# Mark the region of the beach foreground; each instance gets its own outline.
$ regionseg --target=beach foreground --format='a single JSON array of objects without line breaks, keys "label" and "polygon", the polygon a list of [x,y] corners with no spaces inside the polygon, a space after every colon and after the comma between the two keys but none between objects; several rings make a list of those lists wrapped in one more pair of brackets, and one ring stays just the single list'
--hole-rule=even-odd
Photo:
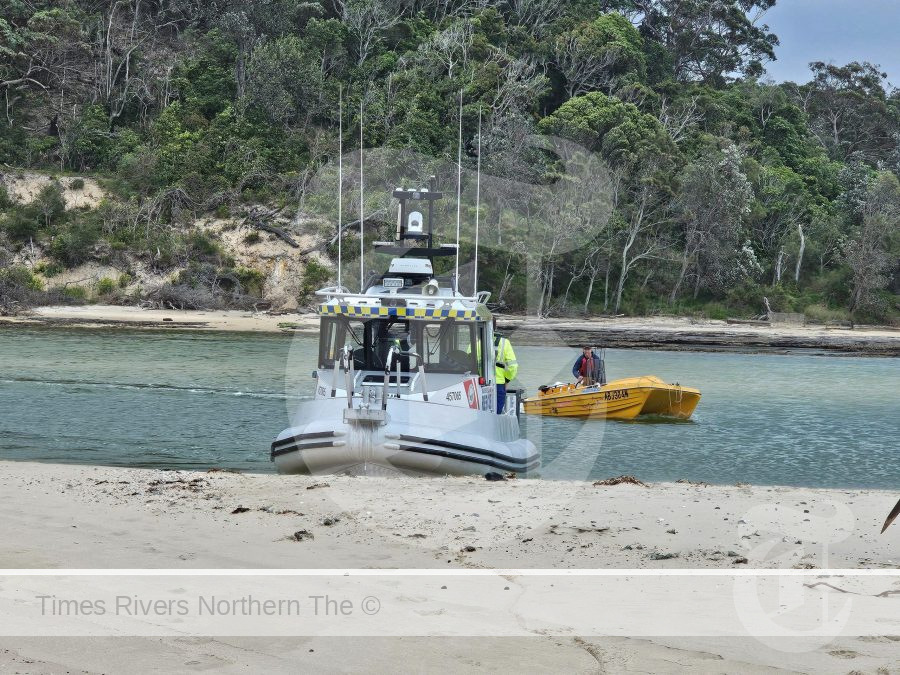
[{"label": "beach foreground", "polygon": [[[253,475],[0,462],[1,519],[0,561],[2,568],[426,568],[446,570],[496,568],[680,568],[737,569],[896,568],[900,555],[900,533],[891,530],[879,536],[880,525],[897,496],[874,490],[818,490],[778,487],[671,484],[598,486],[588,483],[524,480],[490,482],[475,478],[403,479]],[[287,671],[301,662],[332,672],[395,666],[400,653],[409,669],[449,666],[456,670],[539,670],[667,672],[683,667],[696,672],[775,672],[780,669],[811,672],[867,672],[900,666],[891,624],[882,636],[844,637],[798,650],[796,639],[766,640],[724,634],[714,637],[579,638],[534,632],[534,637],[454,638],[338,637],[256,638],[143,637],[115,638],[114,656],[111,638],[0,638],[0,668],[27,672],[116,671],[127,659],[156,664],[159,672],[219,668],[222,672]],[[900,590],[896,577],[883,577],[881,585]],[[519,577],[516,586],[532,583],[529,577]],[[900,603],[894,594],[882,602]]]}]

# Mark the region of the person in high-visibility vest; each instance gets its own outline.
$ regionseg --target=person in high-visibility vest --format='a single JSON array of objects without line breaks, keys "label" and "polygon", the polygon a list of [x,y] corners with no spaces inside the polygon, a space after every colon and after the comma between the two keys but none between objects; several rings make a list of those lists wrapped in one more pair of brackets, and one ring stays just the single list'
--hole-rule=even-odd
[{"label": "person in high-visibility vest", "polygon": [[497,413],[501,415],[505,407],[506,395],[506,384],[516,377],[518,370],[518,365],[515,353],[509,340],[495,333],[494,336]]}]

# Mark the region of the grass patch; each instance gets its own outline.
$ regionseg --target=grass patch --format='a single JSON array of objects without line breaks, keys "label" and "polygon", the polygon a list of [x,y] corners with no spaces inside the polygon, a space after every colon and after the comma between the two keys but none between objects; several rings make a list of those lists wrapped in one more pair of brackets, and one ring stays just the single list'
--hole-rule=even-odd
[{"label": "grass patch", "polygon": [[104,277],[99,280],[96,287],[96,291],[99,296],[106,296],[115,292],[119,287],[116,281],[108,277]]},{"label": "grass patch", "polygon": [[834,309],[820,303],[814,303],[805,307],[803,311],[806,317],[807,321],[817,323],[826,323],[836,321],[850,321],[850,313],[845,309]]}]

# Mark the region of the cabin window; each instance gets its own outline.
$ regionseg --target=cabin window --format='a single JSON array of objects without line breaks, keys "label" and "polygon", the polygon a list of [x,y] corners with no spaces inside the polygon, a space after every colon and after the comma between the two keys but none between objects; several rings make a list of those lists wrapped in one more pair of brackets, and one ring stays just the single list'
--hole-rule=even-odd
[{"label": "cabin window", "polygon": [[341,350],[347,345],[354,350],[354,367],[358,369],[365,366],[364,336],[365,324],[361,321],[352,321],[344,317],[322,319],[320,335],[319,368],[333,368],[334,360],[339,358]]},{"label": "cabin window", "polygon": [[427,372],[446,373],[474,373],[478,372],[477,359],[478,348],[475,339],[475,325],[471,323],[464,323],[452,321],[446,321],[437,323],[422,323],[422,347],[421,352]]},{"label": "cabin window", "polygon": [[[373,347],[371,358],[369,364],[369,369],[383,370],[387,361],[387,356],[391,347],[398,347],[403,352],[409,352],[411,348],[410,326],[408,321],[397,319],[389,319],[385,320],[371,320],[368,325],[371,331],[371,343]],[[392,361],[391,366],[392,370],[396,368],[399,361],[401,371],[409,371],[410,363],[409,356],[398,356],[396,361]]]}]

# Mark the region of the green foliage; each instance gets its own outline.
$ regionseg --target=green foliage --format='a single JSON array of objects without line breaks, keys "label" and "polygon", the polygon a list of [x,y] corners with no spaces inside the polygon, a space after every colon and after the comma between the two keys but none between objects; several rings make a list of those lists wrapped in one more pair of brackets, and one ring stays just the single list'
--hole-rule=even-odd
[{"label": "green foliage", "polygon": [[257,296],[261,296],[263,292],[265,280],[265,276],[261,271],[244,267],[236,267],[234,273],[242,288],[245,294]]},{"label": "green foliage", "polygon": [[204,262],[221,263],[224,255],[220,244],[216,241],[208,234],[202,231],[194,231],[188,234],[184,242],[186,255],[191,261],[200,262]]},{"label": "green foliage", "polygon": [[58,263],[51,261],[49,262],[41,262],[35,265],[34,271],[44,276],[49,279],[62,273],[65,268]]},{"label": "green foliage", "polygon": [[301,304],[306,304],[312,299],[313,293],[323,286],[331,277],[331,270],[312,258],[307,260],[302,280],[298,299]]},{"label": "green foliage", "polygon": [[[455,161],[457,142],[456,96],[463,89],[463,164],[474,164],[477,112],[483,112],[483,172],[521,185],[532,184],[532,204],[506,206],[481,221],[499,250],[482,249],[481,279],[508,308],[522,310],[537,287],[544,309],[580,307],[608,313],[619,300],[627,313],[684,312],[711,317],[760,314],[763,295],[775,306],[821,317],[852,311],[853,318],[896,318],[900,280],[899,193],[889,177],[900,172],[900,98],[877,68],[868,63],[812,64],[809,83],[772,84],[759,77],[778,40],[752,15],[773,5],[775,0],[566,0],[554,4],[488,1],[459,11],[460,4],[349,0],[335,5],[284,0],[216,0],[210,3],[155,3],[134,16],[127,6],[98,3],[36,1],[4,3],[0,17],[0,82],[12,82],[0,131],[0,156],[7,165],[71,175],[90,171],[108,193],[98,211],[66,210],[61,186],[53,179],[31,203],[14,204],[0,181],[0,252],[30,246],[53,257],[40,271],[47,276],[93,259],[127,265],[136,261],[159,273],[189,268],[154,300],[187,307],[238,304],[264,291],[260,275],[234,266],[218,242],[191,222],[198,216],[230,217],[246,204],[293,210],[299,201],[313,218],[334,209],[318,192],[317,168],[336,157],[338,91],[344,96],[344,149],[356,148],[360,103],[365,107],[364,144],[419,151],[432,158]],[[535,138],[535,131],[576,141],[603,159],[582,176],[575,176]],[[328,267],[311,260],[303,279],[302,301],[329,278]],[[345,263],[357,255],[352,233],[344,239]],[[585,209],[602,203],[603,217],[584,218]],[[110,31],[112,49],[105,49],[97,26]],[[262,242],[259,232],[249,232],[245,245]],[[69,182],[71,190],[85,189],[79,177]],[[454,177],[441,174],[445,191]]]},{"label": "green foliage", "polygon": [[100,296],[106,296],[116,292],[119,287],[116,281],[108,277],[103,277],[98,282],[96,288],[96,293]]},{"label": "green foliage", "polygon": [[41,224],[38,213],[32,208],[19,208],[8,211],[0,220],[0,228],[14,241],[23,242],[36,237],[41,228]]},{"label": "green foliage", "polygon": [[580,24],[556,37],[554,47],[555,63],[566,80],[566,92],[569,97],[595,89],[614,91],[618,89],[623,79],[628,77],[635,82],[643,82],[646,78],[646,61],[643,49],[643,39],[630,21],[620,14],[608,13]]},{"label": "green foliage", "polygon": [[72,267],[82,264],[90,259],[94,247],[100,238],[100,229],[97,223],[91,218],[82,218],[71,223],[54,237],[50,246],[50,255],[57,261],[67,267]]},{"label": "green foliage", "polygon": [[110,123],[106,112],[100,105],[90,105],[83,111],[74,127],[70,144],[70,166],[80,171],[84,170],[104,168],[116,162],[113,153],[115,145],[110,129]]},{"label": "green foliage", "polygon": [[539,127],[542,133],[556,135],[573,140],[601,153],[608,160],[618,165],[629,167],[660,157],[663,161],[670,161],[679,153],[671,138],[656,118],[639,110],[635,105],[598,92],[594,92],[568,100],[557,111],[540,121]]},{"label": "green foliage", "polygon": [[62,218],[65,213],[65,203],[62,186],[56,181],[51,181],[40,190],[33,204],[33,208],[37,211],[43,222],[43,227],[49,227],[57,221]]},{"label": "green foliage", "polygon": [[0,181],[0,213],[10,208],[14,203],[11,197],[8,192],[6,185]]},{"label": "green foliage", "polygon": [[845,322],[850,320],[850,314],[846,309],[840,308],[836,309],[825,305],[821,303],[813,303],[805,307],[803,311],[808,322],[818,323]]},{"label": "green foliage", "polygon": [[16,287],[28,291],[43,291],[43,284],[40,279],[30,272],[27,268],[20,266],[11,266],[7,267],[0,267],[0,289]]},{"label": "green foliage", "polygon": [[52,290],[69,300],[74,301],[77,303],[82,303],[88,299],[88,292],[85,287],[76,285],[66,285],[68,286],[58,287]]}]

